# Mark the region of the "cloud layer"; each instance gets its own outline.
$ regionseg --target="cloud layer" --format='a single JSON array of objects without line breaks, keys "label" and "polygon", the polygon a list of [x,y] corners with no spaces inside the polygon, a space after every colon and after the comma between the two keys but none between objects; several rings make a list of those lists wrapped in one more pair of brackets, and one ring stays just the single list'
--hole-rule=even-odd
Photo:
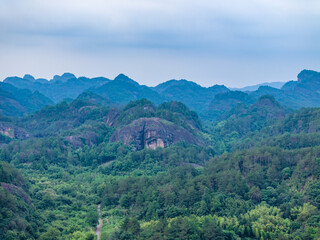
[{"label": "cloud layer", "polygon": [[30,73],[40,77],[49,77],[62,71],[72,71],[76,74],[92,76],[101,75],[112,77],[122,71],[144,84],[151,85],[173,78],[186,78],[207,86],[217,83],[223,83],[230,86],[241,86],[266,81],[286,81],[292,79],[303,68],[312,68],[319,71],[320,49],[319,43],[320,37],[320,2],[315,0],[304,1],[298,0],[281,0],[277,1],[259,0],[227,1],[191,0],[70,0],[66,1],[16,0],[2,0],[0,5],[0,63],[2,67],[0,77]]}]

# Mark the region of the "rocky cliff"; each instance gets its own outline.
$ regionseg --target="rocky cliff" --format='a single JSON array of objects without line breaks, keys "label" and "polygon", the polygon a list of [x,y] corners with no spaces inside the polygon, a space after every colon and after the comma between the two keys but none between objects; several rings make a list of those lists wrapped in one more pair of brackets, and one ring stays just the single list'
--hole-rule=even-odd
[{"label": "rocky cliff", "polygon": [[122,141],[124,144],[128,145],[132,143],[136,151],[141,150],[144,148],[155,149],[159,147],[166,147],[179,141],[184,141],[188,143],[199,145],[202,143],[201,139],[191,133],[185,129],[180,127],[172,122],[167,121],[163,119],[153,117],[151,118],[140,118],[127,125],[122,128],[116,130],[111,137],[110,140],[112,142]]},{"label": "rocky cliff", "polygon": [[24,139],[29,138],[29,134],[24,130],[22,129],[7,123],[0,123],[0,134],[6,135],[6,136],[11,138],[14,139]]}]

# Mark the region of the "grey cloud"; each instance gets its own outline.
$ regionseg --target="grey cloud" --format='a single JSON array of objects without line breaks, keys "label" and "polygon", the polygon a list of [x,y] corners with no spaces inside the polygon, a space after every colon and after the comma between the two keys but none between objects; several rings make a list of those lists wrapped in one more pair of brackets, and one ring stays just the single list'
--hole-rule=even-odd
[{"label": "grey cloud", "polygon": [[[302,60],[309,66],[319,60],[320,17],[318,13],[320,9],[320,1],[282,0],[277,1],[261,0],[226,1],[192,0],[80,0],[46,0],[1,0],[0,5],[0,50],[4,53],[0,57],[0,64],[8,69],[32,68],[39,72],[40,67],[45,68],[48,74],[50,67],[52,72],[64,69],[62,65],[71,68],[66,71],[87,69],[87,75],[102,73],[94,64],[101,67],[102,62],[122,72],[128,71],[146,82],[152,74],[168,78],[176,76],[205,83],[210,78],[231,83],[236,74],[214,74],[209,72],[230,68],[234,65],[238,70],[234,71],[255,81],[265,81],[265,79],[254,79],[246,66],[253,66],[258,69],[269,71],[278,66],[283,66],[288,77],[300,70],[295,68],[303,66]],[[48,59],[47,53],[53,53],[50,61],[37,62],[39,58]],[[26,66],[19,57],[33,59]],[[49,63],[56,59],[60,61],[61,67]],[[3,70],[0,74],[4,76],[12,72]],[[154,62],[155,66],[147,66],[149,62]],[[33,51],[36,57],[30,57]],[[123,58],[131,59],[128,63]],[[166,74],[160,73],[165,68]],[[46,68],[45,63],[51,65]],[[115,72],[109,68],[108,72]],[[213,65],[220,66],[214,69]],[[160,59],[154,59],[156,55]],[[90,63],[84,59],[90,59]]]}]

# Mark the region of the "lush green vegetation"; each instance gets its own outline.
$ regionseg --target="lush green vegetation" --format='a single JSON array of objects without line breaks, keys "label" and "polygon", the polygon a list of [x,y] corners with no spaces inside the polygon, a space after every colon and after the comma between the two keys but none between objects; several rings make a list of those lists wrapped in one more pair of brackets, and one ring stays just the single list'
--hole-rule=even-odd
[{"label": "lush green vegetation", "polygon": [[[264,96],[251,106],[238,105],[219,122],[207,122],[204,127],[196,114],[179,102],[165,103],[157,106],[144,99],[131,103],[119,110],[114,124],[105,124],[110,109],[90,100],[78,99],[70,103],[63,102],[22,118],[0,118],[2,124],[10,124],[29,134],[26,139],[14,138],[1,134],[0,163],[0,239],[96,239],[95,227],[98,223],[97,207],[100,203],[103,226],[101,239],[320,239],[320,132],[319,109],[303,109],[291,112],[278,104],[272,96]],[[108,141],[115,129],[142,117],[158,117],[174,123],[192,132],[196,130],[208,139],[205,145],[197,146],[180,142],[166,148],[146,149],[136,152],[131,145],[124,145],[120,142],[112,143]]]}]

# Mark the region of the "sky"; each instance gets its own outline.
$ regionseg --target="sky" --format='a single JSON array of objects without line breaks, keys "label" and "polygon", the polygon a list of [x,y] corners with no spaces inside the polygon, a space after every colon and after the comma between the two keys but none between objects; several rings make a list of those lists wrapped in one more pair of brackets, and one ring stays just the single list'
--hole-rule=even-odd
[{"label": "sky", "polygon": [[0,0],[0,80],[10,76],[22,76],[29,73],[37,78],[51,79],[54,75],[71,72],[78,76],[86,76],[91,77],[102,76],[112,79],[120,73],[127,75],[141,84],[152,86],[171,79],[185,79],[196,82],[203,86],[211,86],[215,84],[223,84],[229,87],[241,87],[266,82],[296,80],[297,74],[304,69],[320,70],[320,0],[314,0],[161,0]]}]

